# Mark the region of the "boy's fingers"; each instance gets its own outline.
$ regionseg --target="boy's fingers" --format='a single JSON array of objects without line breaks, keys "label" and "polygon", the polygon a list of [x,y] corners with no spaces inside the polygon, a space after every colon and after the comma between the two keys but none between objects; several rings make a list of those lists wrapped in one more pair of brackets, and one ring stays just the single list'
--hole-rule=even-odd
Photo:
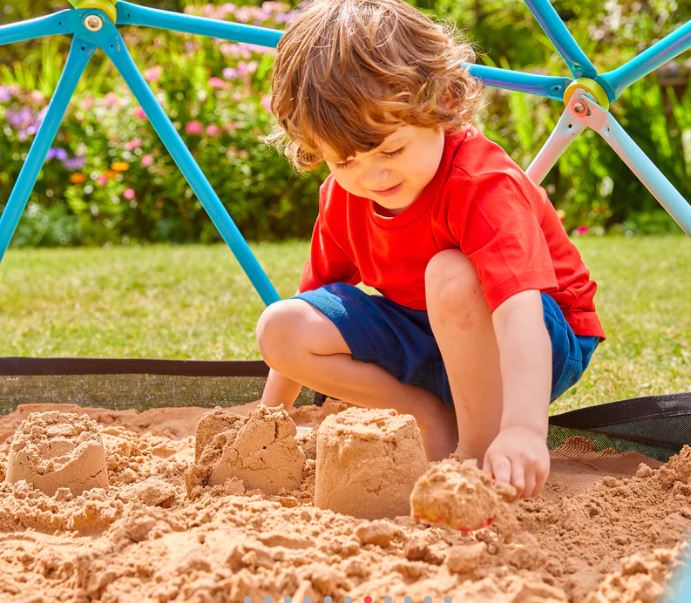
[{"label": "boy's fingers", "polygon": [[525,485],[523,493],[523,497],[528,498],[534,496],[536,493],[536,467],[533,465],[529,465],[525,472]]},{"label": "boy's fingers", "polygon": [[511,479],[512,475],[512,467],[511,462],[508,457],[502,455],[498,455],[489,459],[491,466],[491,473],[496,481],[504,483],[512,483]]},{"label": "boy's fingers", "polygon": [[535,495],[539,495],[542,491],[544,487],[549,474],[549,464],[542,470],[538,471],[536,486],[536,490]]},{"label": "boy's fingers", "polygon": [[518,497],[523,497],[524,495],[526,483],[526,477],[525,470],[523,464],[519,461],[514,460],[511,465],[512,469],[511,480],[511,484],[516,490]]}]

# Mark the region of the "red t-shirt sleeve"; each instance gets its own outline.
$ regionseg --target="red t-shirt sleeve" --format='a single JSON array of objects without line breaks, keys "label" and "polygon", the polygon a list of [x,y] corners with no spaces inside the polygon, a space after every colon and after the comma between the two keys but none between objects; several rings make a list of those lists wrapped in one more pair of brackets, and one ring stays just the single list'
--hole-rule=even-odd
[{"label": "red t-shirt sleeve", "polygon": [[449,218],[458,230],[458,237],[461,250],[471,261],[477,271],[483,292],[492,312],[504,301],[516,293],[531,289],[546,291],[557,288],[557,280],[549,248],[540,224],[545,208],[544,204],[549,202],[536,186],[529,182],[521,181],[525,175],[499,171],[469,177],[458,184],[459,202],[451,205]]},{"label": "red t-shirt sleeve", "polygon": [[322,185],[320,189],[320,204],[319,213],[313,231],[311,240],[310,257],[304,266],[299,285],[300,292],[316,289],[323,285],[336,282],[344,282],[355,285],[361,281],[360,273],[345,250],[343,244],[339,242],[337,234],[330,226],[330,221],[337,225],[343,220],[333,214],[337,211],[330,202],[330,196],[333,192],[335,183],[330,176]]}]

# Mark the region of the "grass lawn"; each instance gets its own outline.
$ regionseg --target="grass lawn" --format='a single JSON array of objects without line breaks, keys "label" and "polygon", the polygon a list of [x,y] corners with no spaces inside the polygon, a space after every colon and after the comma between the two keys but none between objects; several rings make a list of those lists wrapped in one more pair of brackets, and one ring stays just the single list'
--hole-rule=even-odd
[{"label": "grass lawn", "polygon": [[[70,356],[256,360],[258,354],[254,338],[254,325],[263,305],[227,246],[162,246],[95,249],[9,250],[0,268],[0,355],[5,356]],[[577,244],[599,286],[596,302],[609,339],[596,351],[591,366],[582,381],[563,396],[554,406],[554,412],[631,397],[691,390],[691,314],[689,310],[691,283],[691,244],[685,236],[652,238],[578,238]],[[293,294],[307,250],[305,241],[276,244],[254,244],[254,251],[282,296]]]}]

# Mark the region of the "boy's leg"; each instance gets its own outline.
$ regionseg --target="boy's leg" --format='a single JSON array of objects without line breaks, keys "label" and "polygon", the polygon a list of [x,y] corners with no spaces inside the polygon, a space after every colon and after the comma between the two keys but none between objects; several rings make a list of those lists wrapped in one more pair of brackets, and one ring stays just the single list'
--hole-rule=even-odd
[{"label": "boy's leg", "polygon": [[[291,381],[359,406],[374,408],[392,408],[401,413],[414,415],[419,425],[428,460],[442,459],[455,449],[457,440],[453,410],[433,394],[416,386],[402,383],[384,369],[371,363],[354,360],[346,343],[337,327],[323,314],[305,301],[294,299],[272,304],[262,315],[256,329],[260,350],[265,362],[278,373]],[[289,390],[291,384],[287,381],[283,393]]]},{"label": "boy's leg", "polygon": [[497,343],[490,311],[481,289],[477,273],[469,260],[459,250],[446,250],[439,253],[430,260],[426,272],[426,291],[429,320],[445,364],[456,413],[460,456],[476,458],[481,462],[487,448],[499,431],[502,407],[502,384]]}]

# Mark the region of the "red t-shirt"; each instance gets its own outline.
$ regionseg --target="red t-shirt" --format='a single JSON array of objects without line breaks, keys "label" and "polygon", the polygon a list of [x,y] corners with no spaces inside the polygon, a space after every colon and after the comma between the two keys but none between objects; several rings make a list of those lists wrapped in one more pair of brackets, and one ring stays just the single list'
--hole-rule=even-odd
[{"label": "red t-shirt", "polygon": [[593,303],[596,286],[577,249],[569,239],[546,193],[517,166],[500,146],[490,141],[474,127],[468,127],[447,135],[442,159],[435,175],[412,205],[396,216],[386,217],[377,213],[374,201],[345,192],[330,174],[320,189],[319,213],[313,232],[310,258],[303,271],[298,290],[307,291],[334,282],[363,283],[374,288],[393,301],[416,310],[426,310],[424,273],[429,260],[441,250],[460,249],[475,267],[485,296],[492,311],[507,298],[523,290],[534,289],[551,294],[577,335],[605,337]]}]

